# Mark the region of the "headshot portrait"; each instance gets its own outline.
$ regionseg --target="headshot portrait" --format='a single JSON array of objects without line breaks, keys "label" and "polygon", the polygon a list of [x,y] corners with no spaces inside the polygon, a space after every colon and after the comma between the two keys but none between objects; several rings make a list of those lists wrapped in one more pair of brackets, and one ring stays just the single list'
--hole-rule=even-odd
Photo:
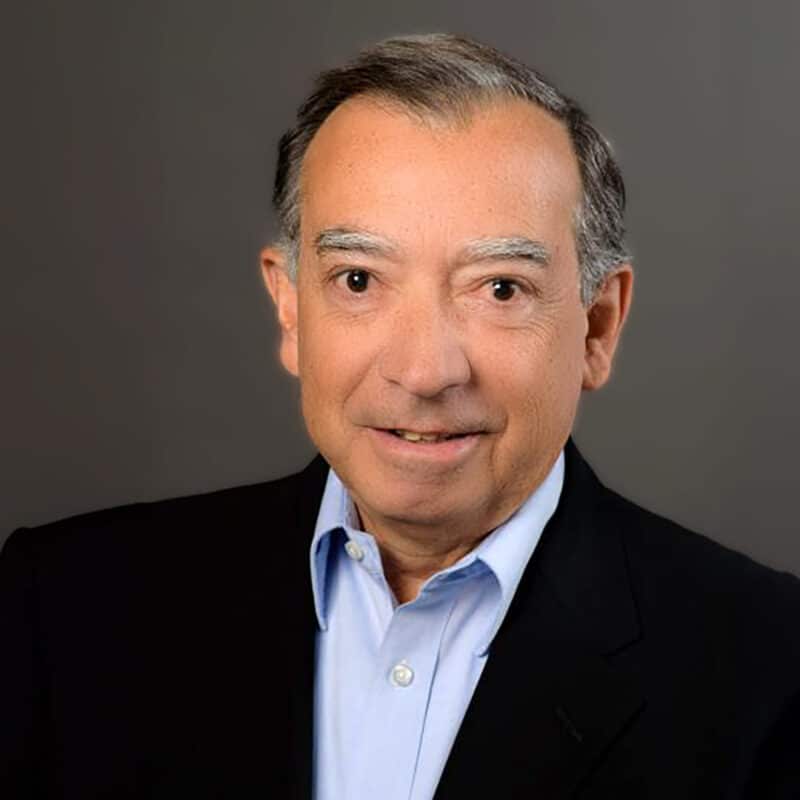
[{"label": "headshot portrait", "polygon": [[799,286],[793,233],[800,114],[788,100],[800,63],[789,32],[799,13],[787,4],[768,10],[547,3],[505,14],[443,1],[394,14],[362,5],[267,7],[55,8],[15,11],[9,153],[9,398],[0,556],[0,798],[305,798],[309,800],[449,800],[453,798],[705,798],[789,800],[800,796],[800,548],[795,510],[799,372],[790,334]]}]

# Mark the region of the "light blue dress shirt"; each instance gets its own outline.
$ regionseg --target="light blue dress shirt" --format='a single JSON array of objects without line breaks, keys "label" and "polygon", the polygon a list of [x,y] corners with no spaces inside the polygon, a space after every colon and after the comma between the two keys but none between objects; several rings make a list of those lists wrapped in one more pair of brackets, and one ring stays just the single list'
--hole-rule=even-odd
[{"label": "light blue dress shirt", "polygon": [[545,525],[557,506],[563,482],[564,460],[562,452],[545,481],[510,518],[455,564],[429,577],[414,601],[398,605],[384,576],[377,544],[371,535],[359,529],[358,516],[350,496],[334,471],[329,472],[311,548],[311,577],[319,628],[316,645],[314,721],[314,800],[431,800],[463,717],[489,655],[490,647]]}]

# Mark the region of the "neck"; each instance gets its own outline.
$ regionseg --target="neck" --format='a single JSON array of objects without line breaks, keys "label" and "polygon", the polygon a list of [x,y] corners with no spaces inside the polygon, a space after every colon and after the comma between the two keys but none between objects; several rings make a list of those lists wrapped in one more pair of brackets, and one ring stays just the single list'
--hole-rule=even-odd
[{"label": "neck", "polygon": [[374,536],[379,548],[385,577],[399,605],[413,600],[417,597],[422,586],[432,575],[452,565],[477,546],[489,531],[475,532],[464,536],[463,528],[458,534],[449,530],[408,531],[379,524],[365,516],[359,509],[363,529],[370,532]]}]

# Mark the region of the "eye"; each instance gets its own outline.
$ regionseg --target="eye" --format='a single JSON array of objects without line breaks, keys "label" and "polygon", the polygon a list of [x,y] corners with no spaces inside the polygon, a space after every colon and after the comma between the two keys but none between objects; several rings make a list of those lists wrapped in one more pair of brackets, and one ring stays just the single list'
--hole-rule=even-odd
[{"label": "eye", "polygon": [[499,301],[507,301],[512,299],[519,290],[518,284],[514,281],[510,279],[498,277],[499,278],[493,278],[490,282],[494,298]]},{"label": "eye", "polygon": [[363,293],[367,288],[370,276],[367,271],[360,269],[351,269],[344,273],[346,283],[348,290],[354,293]]}]

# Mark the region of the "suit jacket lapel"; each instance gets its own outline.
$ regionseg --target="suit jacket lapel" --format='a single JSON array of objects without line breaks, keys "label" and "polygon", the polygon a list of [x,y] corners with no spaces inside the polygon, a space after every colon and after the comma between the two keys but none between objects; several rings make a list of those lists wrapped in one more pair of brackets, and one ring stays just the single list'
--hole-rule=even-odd
[{"label": "suit jacket lapel", "polygon": [[629,584],[624,551],[611,516],[602,503],[604,490],[570,441],[567,446],[565,483],[558,509],[546,527],[501,628],[492,645],[486,665],[451,752],[436,794],[437,799],[476,796],[520,797],[569,798],[644,703],[639,689],[612,657],[630,645],[639,635],[638,617]]},{"label": "suit jacket lapel", "polygon": [[289,700],[289,734],[292,756],[291,773],[288,777],[291,797],[297,800],[309,800],[312,790],[313,717],[315,646],[317,624],[309,573],[309,551],[329,465],[318,455],[299,475],[292,485],[297,494],[289,496],[290,517],[286,528],[293,535],[293,545],[301,549],[291,561],[300,569],[290,582],[298,591],[293,591],[285,607],[278,612],[284,615],[287,631],[287,653]]}]

